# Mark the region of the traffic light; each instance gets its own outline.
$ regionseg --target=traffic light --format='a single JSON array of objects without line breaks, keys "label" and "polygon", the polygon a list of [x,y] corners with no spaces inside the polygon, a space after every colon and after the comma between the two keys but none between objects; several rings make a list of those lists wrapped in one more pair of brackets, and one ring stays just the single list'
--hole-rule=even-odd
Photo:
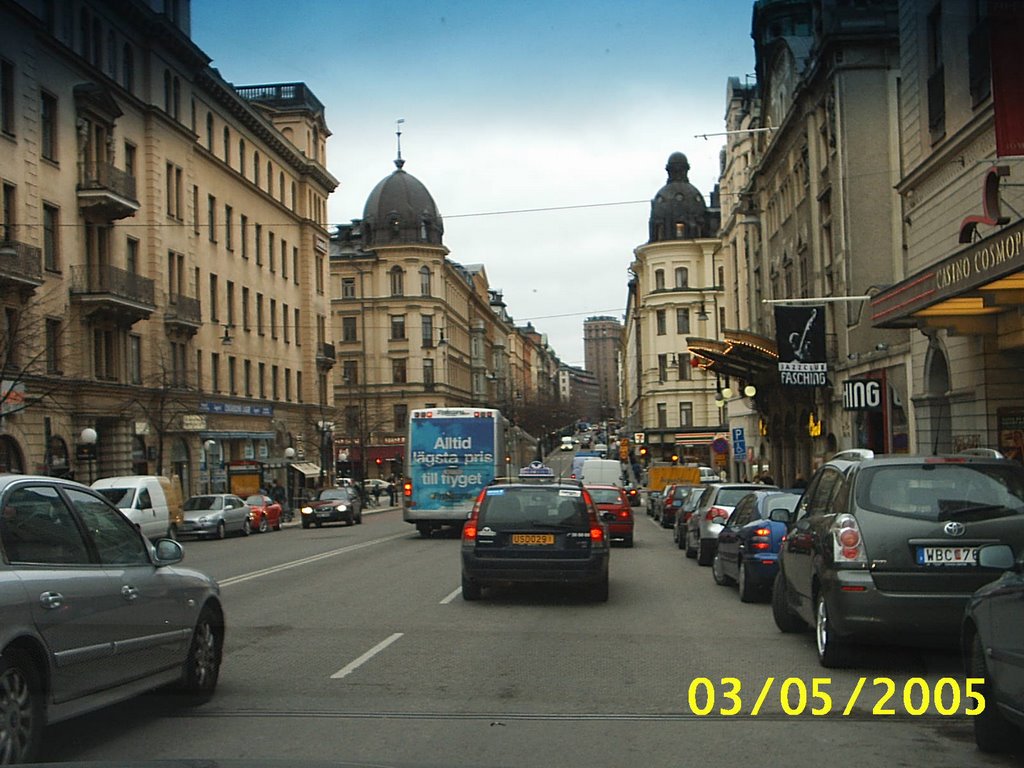
[{"label": "traffic light", "polygon": [[679,459],[679,458],[678,454],[673,453],[671,456],[671,461],[673,465],[677,464]]},{"label": "traffic light", "polygon": [[639,454],[641,458],[646,458],[648,453],[648,450],[646,446],[641,446],[639,449]]},{"label": "traffic light", "polygon": [[375,459],[375,462],[378,467],[382,465],[383,461],[382,458],[379,457]]}]

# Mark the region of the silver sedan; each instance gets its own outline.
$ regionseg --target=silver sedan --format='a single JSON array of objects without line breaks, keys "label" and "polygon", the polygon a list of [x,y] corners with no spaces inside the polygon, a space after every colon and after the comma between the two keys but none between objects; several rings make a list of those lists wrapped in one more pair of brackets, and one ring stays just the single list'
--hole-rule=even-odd
[{"label": "silver sedan", "polygon": [[249,535],[251,531],[250,514],[251,510],[242,498],[232,494],[207,494],[189,497],[183,505],[184,519],[178,530],[178,535],[224,538],[230,534]]},{"label": "silver sedan", "polygon": [[218,585],[202,573],[178,567],[184,552],[179,542],[162,538],[152,546],[126,517],[96,492],[81,484],[50,477],[0,475],[0,720],[0,763],[30,762],[39,750],[45,726],[163,686],[172,685],[188,703],[201,703],[212,697],[218,680],[225,630]]}]

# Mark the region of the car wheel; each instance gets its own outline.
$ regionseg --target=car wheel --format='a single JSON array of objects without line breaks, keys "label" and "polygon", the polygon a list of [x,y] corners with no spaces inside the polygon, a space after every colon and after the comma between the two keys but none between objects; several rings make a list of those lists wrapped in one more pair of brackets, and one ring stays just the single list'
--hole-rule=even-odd
[{"label": "car wheel", "polygon": [[740,559],[738,567],[738,587],[739,597],[742,602],[755,602],[760,598],[761,591],[754,583],[750,576],[744,559]]},{"label": "car wheel", "polygon": [[216,530],[216,538],[222,540],[226,538],[226,526],[223,520],[218,522]]},{"label": "car wheel", "polygon": [[972,717],[976,744],[984,752],[997,753],[1009,752],[1020,739],[1020,731],[1003,717],[998,708],[993,697],[988,675],[983,646],[979,634],[974,635],[969,662],[970,676],[983,679],[982,684],[974,689],[987,701],[984,709]]},{"label": "car wheel", "polygon": [[259,532],[263,533],[267,532],[269,528],[269,524],[266,515],[261,515],[258,527]]},{"label": "car wheel", "polygon": [[788,603],[788,587],[784,576],[780,569],[775,578],[772,593],[772,614],[777,627],[782,633],[793,633],[802,631],[806,629],[806,624],[800,617],[793,613]]},{"label": "car wheel", "polygon": [[463,575],[462,578],[462,596],[465,601],[476,601],[481,599],[482,595],[482,589],[479,583],[475,582]]},{"label": "car wheel", "polygon": [[242,536],[248,536],[251,534],[252,530],[250,519],[247,516],[245,519],[244,517],[241,533]]},{"label": "car wheel", "polygon": [[709,566],[714,558],[713,542],[702,538],[698,537],[697,548],[697,561],[700,566]]},{"label": "car wheel", "polygon": [[0,724],[0,763],[25,763],[34,761],[40,746],[43,731],[44,697],[38,671],[28,655],[16,650],[8,650],[0,658]]},{"label": "car wheel", "polygon": [[720,555],[717,552],[712,559],[712,573],[715,583],[721,586],[728,586],[733,581],[725,575],[722,567],[722,563]]},{"label": "car wheel", "polygon": [[217,684],[221,662],[224,631],[221,621],[217,612],[208,606],[201,611],[192,636],[180,686],[180,690],[192,704],[206,703],[212,696]]},{"label": "car wheel", "polygon": [[838,640],[830,618],[826,598],[822,595],[818,595],[815,616],[815,631],[816,647],[820,664],[828,668],[840,668],[848,665],[849,650],[848,645]]}]

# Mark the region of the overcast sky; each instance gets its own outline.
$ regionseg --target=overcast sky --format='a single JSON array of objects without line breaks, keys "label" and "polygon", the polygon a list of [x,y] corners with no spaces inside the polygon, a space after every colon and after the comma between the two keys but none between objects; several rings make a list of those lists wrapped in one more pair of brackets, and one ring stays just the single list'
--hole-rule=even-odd
[{"label": "overcast sky", "polygon": [[[192,4],[192,35],[225,79],[237,85],[305,81],[325,106],[328,127],[327,166],[340,183],[327,204],[331,223],[359,218],[373,185],[394,170],[396,120],[403,119],[402,151],[406,171],[427,185],[445,222],[444,242],[456,263],[484,263],[492,288],[500,289],[517,324],[532,321],[566,364],[583,366],[582,323],[591,315],[623,316],[632,250],[646,241],[650,199],[666,181],[665,162],[674,150],[686,152],[691,164],[690,181],[707,196],[717,179],[723,137],[695,138],[695,134],[723,131],[727,77],[752,74],[751,0],[723,0],[531,2],[401,0],[198,0]],[[541,207],[561,210],[482,215]]]}]

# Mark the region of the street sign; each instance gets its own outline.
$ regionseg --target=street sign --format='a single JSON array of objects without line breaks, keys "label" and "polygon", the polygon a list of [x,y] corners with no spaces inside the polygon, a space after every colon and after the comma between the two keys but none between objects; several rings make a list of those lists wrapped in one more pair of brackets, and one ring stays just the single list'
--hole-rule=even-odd
[{"label": "street sign", "polygon": [[742,461],[746,459],[745,433],[743,427],[734,427],[732,431],[733,454],[735,460]]},{"label": "street sign", "polygon": [[645,433],[641,432],[635,432],[633,436],[633,440],[635,444],[641,444],[645,443],[646,439]]}]

